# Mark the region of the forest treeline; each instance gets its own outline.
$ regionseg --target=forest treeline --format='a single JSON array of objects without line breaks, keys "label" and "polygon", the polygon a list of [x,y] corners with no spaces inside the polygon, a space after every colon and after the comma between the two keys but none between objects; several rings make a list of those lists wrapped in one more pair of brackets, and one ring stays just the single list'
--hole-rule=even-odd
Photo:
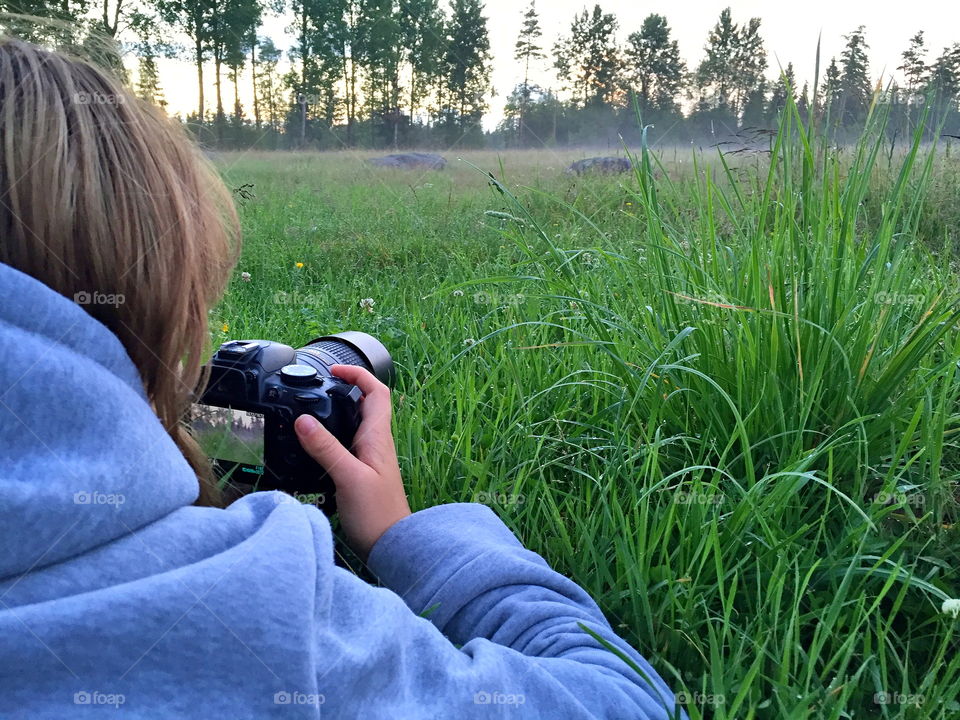
[{"label": "forest treeline", "polygon": [[[792,95],[803,118],[809,117],[840,138],[857,136],[871,108],[882,103],[890,113],[888,132],[907,135],[925,112],[960,135],[960,42],[941,49],[928,48],[923,31],[917,32],[901,55],[901,83],[880,84],[871,76],[865,27],[850,30],[840,56],[823,60],[815,83],[797,86],[793,65],[772,67],[764,47],[760,17],[737,22],[727,7],[705,39],[702,59],[693,67],[684,62],[666,16],[650,14],[638,29],[622,28],[615,14],[597,5],[574,15],[565,34],[551,44],[544,39],[535,0],[515,17],[519,28],[513,55],[517,78],[496,131],[483,132],[483,119],[492,95],[489,23],[482,0],[193,0],[0,0],[5,31],[95,55],[101,37],[114,41],[128,61],[110,61],[141,98],[165,106],[158,65],[161,58],[179,58],[195,66],[196,106],[183,120],[210,147],[292,149],[448,147],[530,147],[609,144],[638,139],[638,112],[654,140],[667,143],[707,141],[774,127]],[[270,16],[286,19],[287,63],[275,40],[261,32]],[[52,25],[19,19],[19,15],[53,19]],[[530,78],[552,77],[549,87]],[[213,98],[204,93],[212,79]]]}]

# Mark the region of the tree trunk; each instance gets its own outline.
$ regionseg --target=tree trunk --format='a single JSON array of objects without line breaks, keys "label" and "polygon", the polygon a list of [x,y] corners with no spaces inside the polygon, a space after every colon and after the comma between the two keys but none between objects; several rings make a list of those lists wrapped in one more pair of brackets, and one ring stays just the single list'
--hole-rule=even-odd
[{"label": "tree trunk", "polygon": [[357,97],[356,92],[357,77],[356,68],[356,63],[351,56],[350,63],[348,98],[347,141],[348,146],[352,147],[354,134]]},{"label": "tree trunk", "polygon": [[202,55],[202,46],[199,37],[195,42],[195,51],[197,67],[198,85],[199,93],[198,116],[201,126],[204,121],[204,108],[205,110],[204,93],[203,60]]},{"label": "tree trunk", "polygon": [[240,68],[238,67],[233,69],[234,99],[234,115],[235,123],[239,126],[241,122],[241,118],[242,110],[239,97],[239,76]]},{"label": "tree trunk", "polygon": [[530,57],[528,53],[526,57],[523,93],[521,100],[518,133],[518,147],[523,147],[524,143],[524,126],[526,114],[526,109],[529,98],[529,69]]},{"label": "tree trunk", "polygon": [[217,133],[218,141],[222,143],[223,139],[223,125],[224,115],[222,99],[222,60],[219,56],[215,58],[215,77],[216,99],[217,110],[216,115]]},{"label": "tree trunk", "polygon": [[259,131],[261,128],[261,119],[258,94],[256,66],[256,38],[251,44],[251,64],[253,109],[255,121],[255,126]]},{"label": "tree trunk", "polygon": [[305,145],[306,123],[307,108],[306,95],[301,92],[299,100],[300,108],[300,124],[298,146],[302,149]]}]

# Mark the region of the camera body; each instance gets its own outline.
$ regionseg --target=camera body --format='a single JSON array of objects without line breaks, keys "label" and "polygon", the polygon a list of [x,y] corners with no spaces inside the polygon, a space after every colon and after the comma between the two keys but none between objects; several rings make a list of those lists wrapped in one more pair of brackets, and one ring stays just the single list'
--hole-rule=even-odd
[{"label": "camera body", "polygon": [[298,496],[308,495],[328,514],[335,510],[334,486],[322,467],[302,449],[293,427],[296,418],[306,413],[316,418],[348,449],[361,420],[362,390],[332,375],[330,365],[349,364],[365,367],[387,384],[392,384],[395,370],[388,352],[375,338],[360,332],[346,332],[317,339],[301,349],[266,340],[236,340],[223,343],[210,362],[209,383],[195,406],[192,423],[194,434],[213,462],[215,473],[233,482],[263,489],[279,489]]}]

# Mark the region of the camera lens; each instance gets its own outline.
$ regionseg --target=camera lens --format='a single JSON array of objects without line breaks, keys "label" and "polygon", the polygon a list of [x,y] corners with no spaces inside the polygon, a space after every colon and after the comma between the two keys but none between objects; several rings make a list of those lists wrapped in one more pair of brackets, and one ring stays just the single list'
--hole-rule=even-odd
[{"label": "camera lens", "polygon": [[[329,366],[336,364],[356,365],[367,369],[388,386],[392,386],[395,379],[395,368],[389,353],[382,343],[370,335],[356,331],[347,331],[319,338],[298,351],[298,358],[301,362],[306,359],[318,361],[325,367],[316,368],[324,374],[329,374]],[[314,365],[313,361],[306,364]]]}]

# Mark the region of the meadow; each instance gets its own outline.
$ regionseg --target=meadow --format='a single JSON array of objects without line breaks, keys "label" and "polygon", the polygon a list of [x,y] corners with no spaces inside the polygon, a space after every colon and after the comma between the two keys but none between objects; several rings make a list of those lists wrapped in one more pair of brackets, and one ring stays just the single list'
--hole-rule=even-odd
[{"label": "meadow", "polygon": [[221,154],[216,161],[230,188],[247,186],[238,201],[246,237],[242,257],[224,300],[210,316],[215,339],[263,337],[295,345],[346,328],[381,337],[396,360],[395,436],[412,508],[470,500],[489,504],[526,544],[591,593],[619,633],[646,655],[678,693],[691,718],[960,718],[959,622],[949,600],[960,597],[958,506],[960,409],[960,300],[956,247],[960,234],[960,148],[914,143],[892,149],[876,127],[855,147],[838,148],[787,121],[768,152],[722,157],[716,149],[639,151],[634,173],[618,176],[565,176],[563,168],[583,152],[447,152],[447,171],[404,172],[365,166],[363,153]]}]

